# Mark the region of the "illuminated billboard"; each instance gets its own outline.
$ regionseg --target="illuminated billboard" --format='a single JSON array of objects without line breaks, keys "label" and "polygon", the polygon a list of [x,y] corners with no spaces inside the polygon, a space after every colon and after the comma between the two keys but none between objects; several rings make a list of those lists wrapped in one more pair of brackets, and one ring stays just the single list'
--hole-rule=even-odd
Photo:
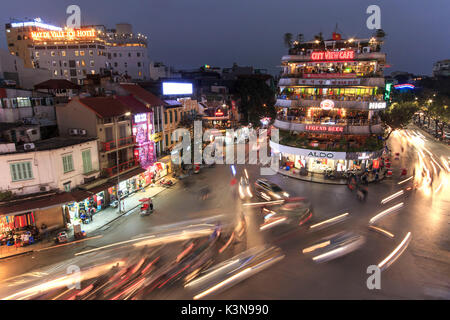
[{"label": "illuminated billboard", "polygon": [[193,87],[192,83],[187,83],[167,82],[163,82],[163,95],[192,95],[193,93]]},{"label": "illuminated billboard", "polygon": [[143,113],[141,114],[137,114],[134,116],[133,127],[132,131],[136,139],[135,157],[139,158],[140,164],[142,168],[146,169],[150,167],[156,160],[156,151],[154,145],[154,141],[152,141],[153,132],[152,121],[152,113]]}]

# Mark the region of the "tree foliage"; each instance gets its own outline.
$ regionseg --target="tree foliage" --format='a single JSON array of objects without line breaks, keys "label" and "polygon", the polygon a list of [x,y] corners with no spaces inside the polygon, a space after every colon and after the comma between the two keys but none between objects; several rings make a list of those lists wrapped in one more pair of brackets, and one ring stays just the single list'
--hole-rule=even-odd
[{"label": "tree foliage", "polygon": [[401,129],[405,128],[409,123],[414,115],[419,109],[417,102],[407,101],[402,102],[395,102],[390,105],[390,107],[380,114],[381,119],[387,127],[387,134],[385,139],[388,139],[390,135],[394,130]]},{"label": "tree foliage", "polygon": [[292,47],[292,43],[293,37],[292,33],[285,33],[284,36],[284,43],[286,47],[290,48]]},{"label": "tree foliage", "polygon": [[236,83],[236,93],[240,103],[240,112],[244,115],[243,122],[247,123],[251,123],[254,125],[259,126],[261,118],[268,117],[275,118],[276,112],[274,105],[275,103],[275,92],[267,85],[263,79],[253,78],[241,78]]}]

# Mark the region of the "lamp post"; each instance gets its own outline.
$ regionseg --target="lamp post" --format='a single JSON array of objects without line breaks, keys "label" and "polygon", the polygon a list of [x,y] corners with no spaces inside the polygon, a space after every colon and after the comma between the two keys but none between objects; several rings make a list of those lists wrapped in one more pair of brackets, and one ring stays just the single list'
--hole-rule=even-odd
[{"label": "lamp post", "polygon": [[[122,214],[121,199],[119,192],[120,176],[119,157],[119,147],[118,136],[119,124],[118,126],[120,116],[119,116],[117,117],[116,118],[115,139],[116,147],[116,157],[117,177],[117,192],[118,200],[119,214]],[[126,113],[121,116],[128,116],[132,113],[128,112],[127,112]]]}]

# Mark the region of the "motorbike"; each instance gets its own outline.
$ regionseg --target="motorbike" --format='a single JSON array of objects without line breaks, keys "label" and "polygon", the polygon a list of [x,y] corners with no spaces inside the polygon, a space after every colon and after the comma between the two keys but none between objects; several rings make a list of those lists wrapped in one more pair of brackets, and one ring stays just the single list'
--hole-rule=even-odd
[{"label": "motorbike", "polygon": [[325,174],[324,178],[325,176],[325,180],[326,179],[334,180],[336,177],[334,173],[334,171],[329,169],[330,170],[326,170]]}]

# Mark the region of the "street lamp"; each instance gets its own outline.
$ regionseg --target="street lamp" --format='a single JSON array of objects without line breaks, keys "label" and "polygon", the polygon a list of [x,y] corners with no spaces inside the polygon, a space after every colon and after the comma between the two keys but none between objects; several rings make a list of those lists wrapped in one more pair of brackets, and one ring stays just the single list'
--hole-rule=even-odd
[{"label": "street lamp", "polygon": [[119,151],[118,132],[119,127],[118,123],[119,118],[123,116],[130,116],[131,112],[126,112],[125,114],[116,117],[115,139],[116,147],[116,157],[117,177],[117,194],[118,200],[119,214],[122,214],[121,199],[119,192],[120,176],[119,157]]}]

